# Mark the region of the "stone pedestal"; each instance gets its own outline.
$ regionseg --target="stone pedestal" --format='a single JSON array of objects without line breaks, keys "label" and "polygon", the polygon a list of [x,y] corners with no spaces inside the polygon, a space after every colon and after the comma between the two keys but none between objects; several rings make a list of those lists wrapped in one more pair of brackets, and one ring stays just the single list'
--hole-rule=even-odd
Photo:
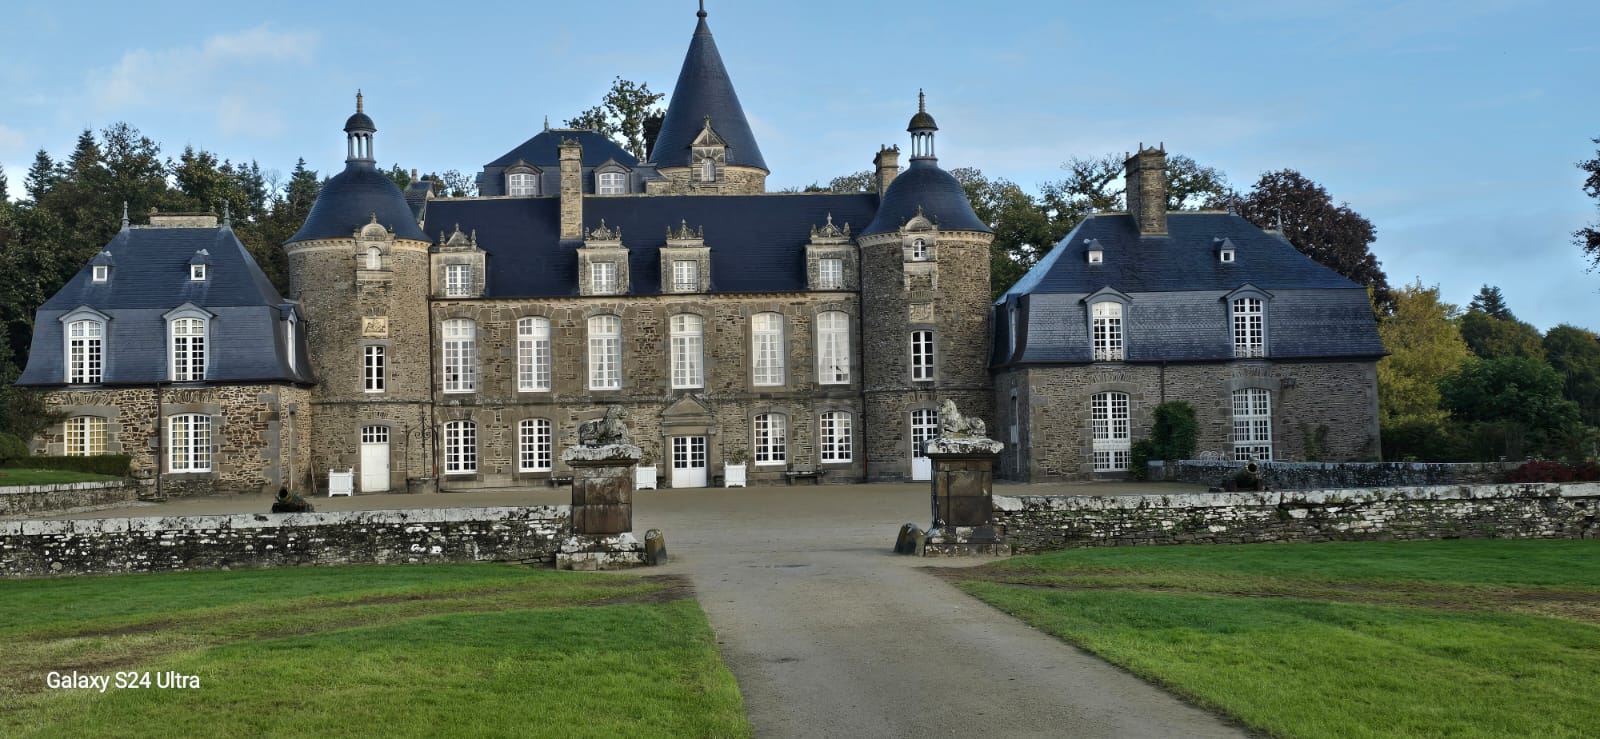
[{"label": "stone pedestal", "polygon": [[1012,552],[1003,532],[993,524],[993,470],[1002,444],[989,439],[935,439],[928,444],[927,455],[933,462],[933,474],[931,484],[933,522],[922,548],[923,556],[1007,556]]},{"label": "stone pedestal", "polygon": [[632,500],[639,449],[631,444],[615,444],[601,447],[572,446],[563,452],[562,460],[573,469],[571,513],[573,535],[562,542],[557,553],[557,568],[567,570],[604,570],[645,565],[644,545],[632,535]]}]

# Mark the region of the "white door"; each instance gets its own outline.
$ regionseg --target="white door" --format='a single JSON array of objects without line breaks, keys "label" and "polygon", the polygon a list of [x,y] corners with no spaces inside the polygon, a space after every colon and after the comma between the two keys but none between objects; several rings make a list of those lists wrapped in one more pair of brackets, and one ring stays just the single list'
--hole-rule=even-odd
[{"label": "white door", "polygon": [[387,492],[390,484],[389,428],[381,426],[363,427],[361,449],[361,493]]},{"label": "white door", "polygon": [[671,437],[672,457],[672,471],[671,484],[673,488],[686,488],[705,487],[707,483],[707,453],[706,436]]},{"label": "white door", "polygon": [[925,455],[925,443],[936,436],[938,425],[937,411],[932,409],[912,410],[911,417],[912,456],[911,472],[913,481],[925,481],[932,479],[932,460]]}]

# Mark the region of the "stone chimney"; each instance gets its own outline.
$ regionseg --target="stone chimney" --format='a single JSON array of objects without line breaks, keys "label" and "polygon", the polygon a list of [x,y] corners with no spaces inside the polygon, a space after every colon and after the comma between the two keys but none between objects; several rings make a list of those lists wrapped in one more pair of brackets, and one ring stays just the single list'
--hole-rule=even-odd
[{"label": "stone chimney", "polygon": [[898,163],[899,153],[899,146],[883,146],[874,158],[874,164],[876,169],[877,193],[881,199],[898,173],[900,168]]},{"label": "stone chimney", "polygon": [[1163,145],[1158,148],[1144,148],[1141,142],[1139,150],[1125,161],[1126,198],[1128,211],[1141,235],[1164,235],[1168,233],[1167,208],[1166,154]]},{"label": "stone chimney", "polygon": [[583,216],[582,147],[576,139],[563,138],[559,146],[560,204],[560,239],[565,240],[578,240],[583,238]]}]

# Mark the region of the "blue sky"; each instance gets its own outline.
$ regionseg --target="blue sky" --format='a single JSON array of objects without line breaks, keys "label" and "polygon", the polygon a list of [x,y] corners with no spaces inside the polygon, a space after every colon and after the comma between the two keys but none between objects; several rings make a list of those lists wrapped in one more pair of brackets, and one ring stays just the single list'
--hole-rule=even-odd
[{"label": "blue sky", "polygon": [[[814,0],[806,3],[709,0],[709,21],[772,171],[771,188],[802,185],[868,167],[879,144],[901,143],[920,86],[940,124],[941,165],[972,166],[1031,188],[1061,176],[1060,162],[1157,143],[1224,171],[1242,189],[1268,169],[1295,167],[1377,224],[1376,252],[1394,285],[1420,279],[1463,306],[1484,282],[1501,286],[1513,311],[1543,329],[1564,322],[1600,329],[1600,273],[1588,273],[1570,233],[1598,217],[1574,162],[1594,156],[1600,121],[1595,72],[1600,69],[1600,3],[1503,0],[1336,2],[1329,0],[1104,3]],[[358,3],[282,1],[241,5],[166,1],[135,9],[123,3],[23,1],[0,30],[0,156],[16,196],[35,150],[67,155],[78,132],[127,120],[176,155],[186,143],[287,174],[298,156],[326,175],[343,167],[343,123],[359,86],[378,125],[377,156],[384,165],[472,172],[541,129],[595,103],[618,74],[669,94],[694,26],[695,3],[684,0],[599,0],[587,3]]]}]

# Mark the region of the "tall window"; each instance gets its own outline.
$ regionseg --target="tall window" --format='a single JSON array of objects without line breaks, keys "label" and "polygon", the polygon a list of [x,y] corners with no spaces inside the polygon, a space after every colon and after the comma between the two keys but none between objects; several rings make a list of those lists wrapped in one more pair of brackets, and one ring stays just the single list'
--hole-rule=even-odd
[{"label": "tall window", "polygon": [[68,376],[67,381],[71,384],[96,384],[102,382],[102,357],[104,325],[100,322],[92,320],[72,321],[68,327]]},{"label": "tall window", "polygon": [[617,172],[599,173],[597,184],[597,194],[608,195],[625,194],[627,191],[626,174]]},{"label": "tall window", "polygon": [[470,421],[453,421],[445,424],[444,444],[445,450],[445,474],[471,474],[477,472],[477,450],[476,425]]},{"label": "tall window", "polygon": [[849,319],[847,313],[836,311],[822,312],[817,316],[818,366],[818,383],[823,384],[849,384],[850,377]]},{"label": "tall window", "polygon": [[912,381],[930,381],[935,379],[935,364],[933,331],[913,331],[911,337]]},{"label": "tall window", "polygon": [[843,259],[837,258],[821,258],[818,262],[818,281],[817,288],[821,290],[834,290],[843,289],[844,285],[843,268]]},{"label": "tall window", "polygon": [[519,423],[519,471],[525,472],[548,471],[552,469],[553,451],[553,438],[551,421],[544,419],[527,419]]},{"label": "tall window", "polygon": [[296,321],[291,318],[285,322],[285,327],[286,349],[285,354],[290,371],[295,371],[297,362]]},{"label": "tall window", "polygon": [[180,318],[172,321],[170,325],[171,342],[171,377],[174,382],[198,382],[204,379],[206,364],[206,321],[198,318]]},{"label": "tall window", "polygon": [[1094,361],[1122,361],[1124,357],[1123,336],[1123,306],[1118,302],[1105,301],[1092,304]]},{"label": "tall window", "polygon": [[446,297],[471,297],[472,275],[471,265],[461,264],[446,265]]},{"label": "tall window", "polygon": [[617,265],[612,262],[592,262],[590,266],[591,289],[594,294],[616,294],[618,290]]},{"label": "tall window", "polygon": [[367,249],[365,261],[365,269],[370,270],[382,270],[382,256],[380,247],[373,246]]},{"label": "tall window", "polygon": [[508,176],[508,194],[512,196],[525,196],[537,194],[537,184],[536,175],[529,173],[516,173]]},{"label": "tall window", "polygon": [[912,242],[912,261],[924,261],[928,259],[928,248],[927,243],[924,239],[918,238]]},{"label": "tall window", "polygon": [[65,456],[85,456],[106,454],[106,421],[103,417],[89,416],[78,416],[67,419],[65,426]]},{"label": "tall window", "polygon": [[1007,317],[1008,337],[1008,348],[1007,353],[1008,357],[1015,354],[1017,350],[1017,338],[1018,334],[1017,319],[1017,312],[1015,303],[1008,307]]},{"label": "tall window", "polygon": [[620,389],[620,350],[621,328],[620,319],[615,316],[596,316],[588,320],[589,338],[589,386],[591,390]]},{"label": "tall window", "polygon": [[754,417],[754,430],[753,439],[754,459],[755,465],[782,465],[786,463],[786,416],[779,414],[761,414]]},{"label": "tall window", "polygon": [[168,468],[169,472],[209,472],[211,468],[211,419],[208,415],[186,414],[170,416],[167,441],[169,461]]},{"label": "tall window", "polygon": [[832,411],[821,414],[819,421],[820,460],[825,463],[850,462],[853,457],[853,444],[851,416],[848,412]]},{"label": "tall window", "polygon": [[704,182],[714,182],[716,179],[716,173],[714,161],[709,157],[702,160],[701,180]]},{"label": "tall window", "polygon": [[1232,301],[1234,352],[1234,357],[1264,357],[1264,307],[1263,300],[1258,298],[1237,298]]},{"label": "tall window", "polygon": [[700,286],[699,275],[699,262],[692,260],[674,260],[672,264],[672,271],[673,279],[672,283],[674,292],[697,292]]},{"label": "tall window", "polygon": [[385,347],[380,345],[369,345],[364,348],[364,388],[366,393],[383,393],[386,389],[386,366]]},{"label": "tall window", "polygon": [[671,379],[673,388],[698,388],[704,386],[703,369],[703,320],[700,316],[691,314],[673,315],[670,322],[670,336],[672,371]]},{"label": "tall window", "polygon": [[1270,461],[1272,457],[1271,410],[1270,394],[1266,389],[1248,388],[1234,391],[1232,395],[1233,425],[1233,440],[1236,460],[1257,460]]},{"label": "tall window", "polygon": [[937,411],[933,409],[919,409],[911,411],[911,432],[913,451],[913,457],[926,457],[925,444],[937,435],[938,419]]},{"label": "tall window", "polygon": [[779,313],[757,313],[752,318],[752,359],[754,370],[753,383],[758,386],[776,386],[783,385],[785,381],[785,358],[782,350],[783,318]]},{"label": "tall window", "polygon": [[1094,470],[1098,472],[1126,471],[1129,467],[1129,455],[1131,446],[1129,412],[1129,396],[1124,393],[1109,392],[1097,394],[1091,397],[1092,443]]},{"label": "tall window", "polygon": [[539,317],[521,318],[518,323],[518,391],[523,392],[542,392],[551,390],[551,367],[552,363],[550,322],[547,318]]},{"label": "tall window", "polygon": [[443,322],[443,353],[444,391],[448,393],[462,393],[476,391],[477,365],[477,353],[475,323],[468,319],[450,319]]}]

